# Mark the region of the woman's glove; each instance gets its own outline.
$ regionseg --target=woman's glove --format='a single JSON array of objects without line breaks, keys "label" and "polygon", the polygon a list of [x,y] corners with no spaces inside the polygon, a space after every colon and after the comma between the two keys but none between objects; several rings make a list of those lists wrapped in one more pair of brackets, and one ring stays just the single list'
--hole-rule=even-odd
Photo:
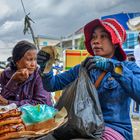
[{"label": "woman's glove", "polygon": [[47,63],[48,62],[50,58],[50,54],[47,53],[47,52],[40,50],[37,55],[37,62],[40,67],[41,72],[43,72]]},{"label": "woman's glove", "polygon": [[112,71],[113,69],[113,64],[111,64],[110,60],[109,62],[110,59],[109,58],[105,58],[100,56],[96,56],[92,57],[88,57],[83,61],[82,66],[86,68],[88,72],[89,71],[93,69],[97,69],[96,68],[106,71]]}]

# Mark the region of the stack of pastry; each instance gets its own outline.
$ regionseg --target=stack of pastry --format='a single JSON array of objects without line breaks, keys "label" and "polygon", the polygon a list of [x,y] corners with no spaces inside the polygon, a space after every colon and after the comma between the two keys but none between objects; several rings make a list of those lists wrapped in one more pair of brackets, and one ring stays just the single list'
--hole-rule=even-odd
[{"label": "stack of pastry", "polygon": [[25,130],[25,126],[21,118],[21,111],[18,110],[18,109],[15,109],[11,110],[7,111],[9,112],[0,113],[0,140],[2,137],[6,137],[5,136],[10,134],[11,133],[12,135],[12,132],[16,132],[23,131]]}]

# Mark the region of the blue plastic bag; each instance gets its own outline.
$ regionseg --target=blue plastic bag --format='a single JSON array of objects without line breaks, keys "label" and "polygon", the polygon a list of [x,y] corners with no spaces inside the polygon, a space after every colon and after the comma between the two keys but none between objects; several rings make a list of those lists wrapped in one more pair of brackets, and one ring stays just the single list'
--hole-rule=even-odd
[{"label": "blue plastic bag", "polygon": [[22,112],[22,118],[25,124],[31,124],[44,121],[48,120],[54,117],[57,112],[58,112],[57,109],[54,108],[44,104],[42,105],[35,105],[37,106],[29,105],[25,105],[20,107],[20,109]]}]

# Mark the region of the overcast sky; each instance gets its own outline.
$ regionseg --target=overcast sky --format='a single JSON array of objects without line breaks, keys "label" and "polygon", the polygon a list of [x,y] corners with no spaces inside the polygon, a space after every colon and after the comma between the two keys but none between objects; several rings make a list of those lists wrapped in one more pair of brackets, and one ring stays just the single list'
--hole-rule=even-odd
[{"label": "overcast sky", "polygon": [[[120,13],[121,12],[140,12],[140,0],[23,0],[24,5],[26,10],[26,13],[30,13],[30,17],[32,18],[35,23],[32,23],[32,27],[36,36],[39,35],[45,35],[59,38],[62,37],[70,35],[72,33],[87,23],[95,18],[99,18],[102,16]],[[31,39],[31,35],[28,34],[26,35],[23,34],[24,23],[24,19],[25,15],[22,7],[21,0],[0,0],[0,56],[0,60],[4,59],[8,56],[5,54],[7,54],[11,53],[11,49],[16,42],[23,39]]]}]

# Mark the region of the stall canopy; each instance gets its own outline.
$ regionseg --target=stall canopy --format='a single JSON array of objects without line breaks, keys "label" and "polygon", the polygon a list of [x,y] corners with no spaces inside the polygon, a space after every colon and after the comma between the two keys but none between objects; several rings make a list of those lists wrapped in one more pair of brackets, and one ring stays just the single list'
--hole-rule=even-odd
[{"label": "stall canopy", "polygon": [[[102,15],[101,19],[112,18],[116,19],[117,21],[123,25],[126,30],[129,30],[129,28],[127,24],[129,21],[130,20],[134,19],[132,18],[140,17],[140,12],[132,13],[122,13],[124,12],[120,13],[111,15],[103,16]],[[140,21],[138,21],[136,22],[140,23]]]},{"label": "stall canopy", "polygon": [[120,13],[111,15],[103,16],[102,15],[101,19],[112,18],[116,19],[126,30],[127,34],[127,38],[125,43],[123,44],[123,48],[126,49],[134,49],[134,47],[138,45],[137,39],[138,33],[139,31],[140,33],[140,12],[136,12],[138,13]]}]

